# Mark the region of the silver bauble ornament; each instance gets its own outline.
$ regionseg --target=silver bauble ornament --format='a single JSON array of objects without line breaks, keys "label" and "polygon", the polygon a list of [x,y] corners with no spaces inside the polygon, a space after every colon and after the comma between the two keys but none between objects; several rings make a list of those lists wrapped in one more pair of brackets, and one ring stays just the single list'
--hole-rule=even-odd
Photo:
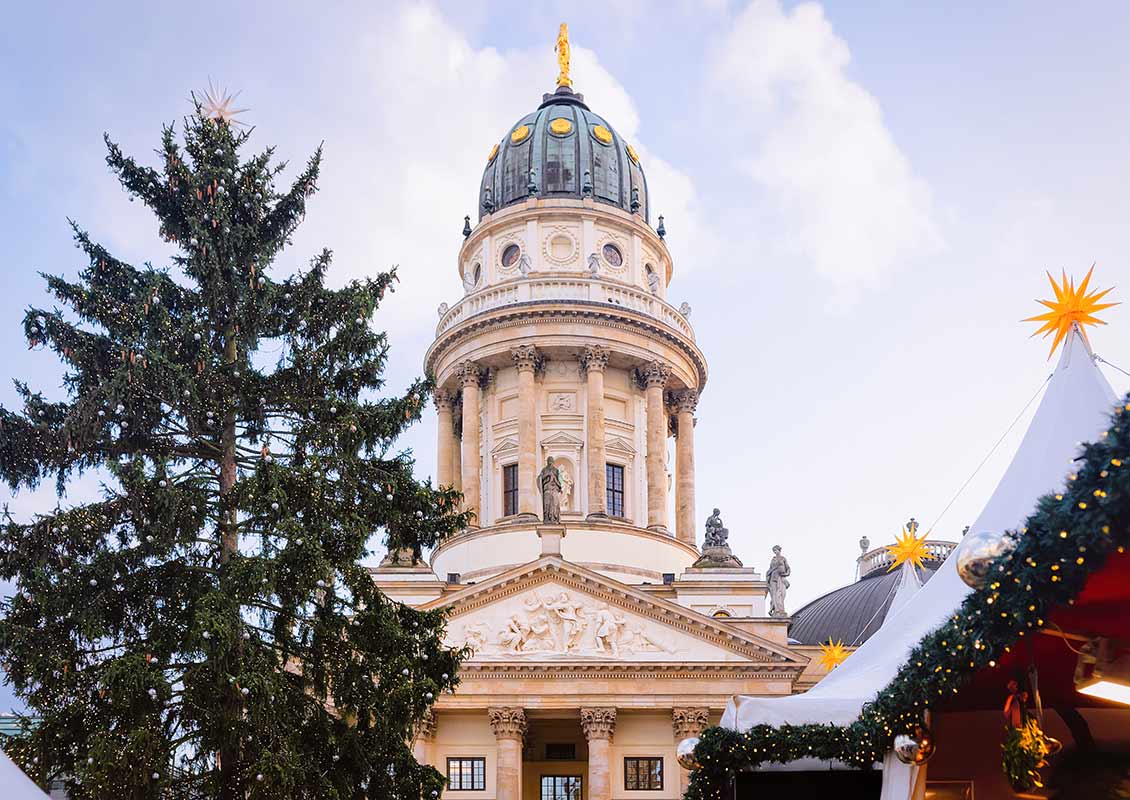
[{"label": "silver bauble ornament", "polygon": [[1005,533],[982,531],[966,535],[958,546],[956,566],[959,576],[970,587],[976,589],[983,587],[989,580],[990,567],[995,559],[1011,551],[1015,546],[1015,541]]},{"label": "silver bauble ornament", "polygon": [[918,725],[911,734],[901,734],[895,737],[893,745],[893,751],[900,762],[910,765],[923,765],[932,757],[936,749],[932,733],[926,726]]},{"label": "silver bauble ornament", "polygon": [[677,746],[677,761],[681,767],[690,770],[698,769],[701,765],[696,761],[694,752],[701,739],[697,737],[689,737],[680,741]]}]

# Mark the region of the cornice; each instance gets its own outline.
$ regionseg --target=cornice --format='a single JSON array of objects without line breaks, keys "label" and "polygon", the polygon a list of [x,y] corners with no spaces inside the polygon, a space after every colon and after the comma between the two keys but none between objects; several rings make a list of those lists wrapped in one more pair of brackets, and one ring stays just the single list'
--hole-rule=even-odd
[{"label": "cornice", "polygon": [[[532,321],[547,323],[557,322],[568,323],[581,321],[593,326],[637,332],[657,341],[674,346],[688,358],[696,371],[698,384],[695,388],[701,393],[707,381],[708,370],[705,358],[694,342],[655,318],[623,307],[579,299],[551,299],[514,303],[480,312],[440,335],[429,348],[425,356],[425,372],[434,376],[437,362],[445,352],[466,338],[489,330],[528,325]],[[615,350],[615,341],[608,341],[605,346]]]},{"label": "cornice", "polygon": [[768,666],[764,664],[738,664],[722,666],[715,663],[619,664],[611,662],[564,664],[531,664],[512,662],[478,662],[466,661],[459,666],[462,679],[512,679],[517,678],[547,680],[567,679],[590,680],[646,679],[651,680],[674,679],[700,679],[705,678],[732,679],[795,680],[804,669],[803,665]]}]

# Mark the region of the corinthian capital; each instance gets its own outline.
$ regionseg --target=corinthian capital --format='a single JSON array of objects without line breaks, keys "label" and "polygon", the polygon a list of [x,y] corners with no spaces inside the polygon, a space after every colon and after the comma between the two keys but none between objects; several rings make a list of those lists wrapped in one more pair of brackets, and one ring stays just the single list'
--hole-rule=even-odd
[{"label": "corinthian capital", "polygon": [[674,708],[672,712],[673,731],[676,741],[680,741],[686,738],[699,736],[708,725],[709,717],[709,712],[707,708],[696,707],[692,708]]},{"label": "corinthian capital", "polygon": [[586,346],[580,357],[581,366],[584,371],[598,371],[602,372],[606,369],[609,359],[610,353],[607,348],[599,346]]},{"label": "corinthian capital", "polygon": [[456,369],[456,373],[464,387],[480,385],[484,372],[483,368],[475,362],[468,360],[458,365]]},{"label": "corinthian capital", "polygon": [[612,707],[591,707],[589,708],[581,708],[581,725],[587,740],[600,739],[612,739],[616,723],[616,709]]},{"label": "corinthian capital", "polygon": [[510,352],[515,366],[519,372],[524,371],[533,371],[537,368],[539,360],[539,354],[535,346],[531,345],[520,345],[511,348]]},{"label": "corinthian capital", "polygon": [[497,739],[522,739],[526,733],[527,723],[523,707],[493,707],[488,709],[489,721],[493,732]]},{"label": "corinthian capital", "polygon": [[449,411],[453,409],[456,399],[454,394],[450,391],[441,389],[437,389],[434,393],[433,398],[437,411]]},{"label": "corinthian capital", "polygon": [[640,378],[644,385],[649,388],[654,387],[664,388],[671,374],[671,370],[669,366],[658,361],[653,361],[640,368]]},{"label": "corinthian capital", "polygon": [[684,412],[693,413],[697,407],[698,397],[698,391],[691,389],[686,389],[673,392],[671,395],[671,404],[677,412]]}]

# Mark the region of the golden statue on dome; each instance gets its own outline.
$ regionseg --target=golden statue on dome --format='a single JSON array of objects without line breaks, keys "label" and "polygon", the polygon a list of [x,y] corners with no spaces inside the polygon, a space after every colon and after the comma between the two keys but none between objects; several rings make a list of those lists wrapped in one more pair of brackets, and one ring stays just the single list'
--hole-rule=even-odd
[{"label": "golden statue on dome", "polygon": [[570,66],[570,46],[568,38],[568,28],[566,23],[561,23],[555,48],[559,67],[559,75],[557,79],[557,87],[572,87],[572,82],[569,76]]}]

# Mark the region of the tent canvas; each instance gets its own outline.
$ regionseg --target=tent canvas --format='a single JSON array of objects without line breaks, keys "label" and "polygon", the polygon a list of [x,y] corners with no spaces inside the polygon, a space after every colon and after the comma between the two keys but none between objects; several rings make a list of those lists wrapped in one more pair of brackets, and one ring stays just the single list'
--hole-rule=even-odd
[{"label": "tent canvas", "polygon": [[[844,662],[805,694],[776,698],[737,696],[730,701],[720,725],[742,732],[757,724],[772,725],[818,723],[848,725],[858,717],[863,707],[891,680],[918,641],[954,613],[970,591],[956,571],[956,549],[926,584],[897,609],[892,609],[881,628]],[[1117,397],[1097,367],[1086,340],[1076,327],[1068,337],[1044,395],[1015,455],[970,532],[1016,530],[1034,509],[1038,498],[1061,487],[1082,442],[1096,437],[1105,427]],[[899,765],[889,754],[884,765],[891,773],[884,779],[884,798],[907,797],[919,781],[910,769],[892,769]],[[906,785],[903,789],[887,791],[888,780]]]}]

